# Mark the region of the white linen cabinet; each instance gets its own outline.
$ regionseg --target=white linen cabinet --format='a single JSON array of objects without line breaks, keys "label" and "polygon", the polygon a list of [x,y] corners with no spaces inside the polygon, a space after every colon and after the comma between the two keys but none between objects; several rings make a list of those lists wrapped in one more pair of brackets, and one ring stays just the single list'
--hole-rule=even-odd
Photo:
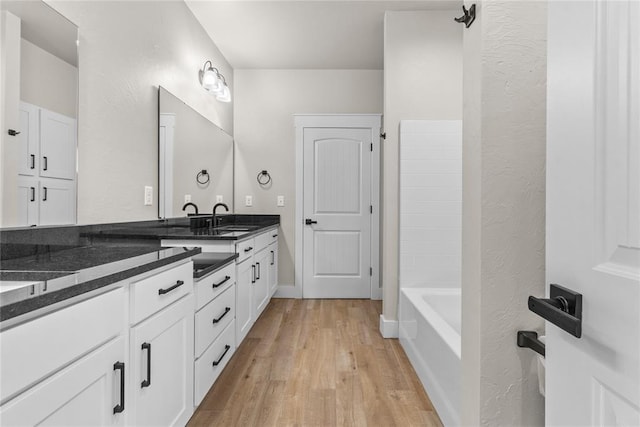
[{"label": "white linen cabinet", "polygon": [[76,222],[76,120],[31,104],[21,102],[19,111],[21,127],[18,165],[18,185],[17,200],[19,225],[43,225],[72,224]]}]

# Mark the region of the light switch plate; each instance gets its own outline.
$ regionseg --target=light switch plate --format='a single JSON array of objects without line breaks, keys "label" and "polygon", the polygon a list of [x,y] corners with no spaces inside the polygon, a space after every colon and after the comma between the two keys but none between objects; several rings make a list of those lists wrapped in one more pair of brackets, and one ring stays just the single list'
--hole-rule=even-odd
[{"label": "light switch plate", "polygon": [[247,195],[245,198],[245,206],[250,207],[252,206],[252,197],[251,195]]},{"label": "light switch plate", "polygon": [[151,186],[145,186],[144,191],[145,189],[144,198],[144,205],[147,206],[151,206],[153,203],[153,187]]},{"label": "light switch plate", "polygon": [[216,203],[223,203],[223,195],[216,195]]},{"label": "light switch plate", "polygon": [[284,196],[283,195],[279,195],[278,197],[277,195],[277,205],[278,207],[282,207],[285,206]]},{"label": "light switch plate", "polygon": [[184,199],[184,203],[188,203],[191,202],[191,195],[189,194],[185,194]]}]

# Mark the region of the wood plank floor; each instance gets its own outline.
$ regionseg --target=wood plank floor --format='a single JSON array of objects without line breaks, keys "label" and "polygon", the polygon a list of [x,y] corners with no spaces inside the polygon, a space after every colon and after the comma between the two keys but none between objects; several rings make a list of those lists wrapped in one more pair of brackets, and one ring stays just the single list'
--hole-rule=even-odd
[{"label": "wood plank floor", "polygon": [[378,331],[381,302],[365,300],[309,300],[273,299],[236,352],[189,422],[190,426],[442,426],[398,340],[382,338]]}]

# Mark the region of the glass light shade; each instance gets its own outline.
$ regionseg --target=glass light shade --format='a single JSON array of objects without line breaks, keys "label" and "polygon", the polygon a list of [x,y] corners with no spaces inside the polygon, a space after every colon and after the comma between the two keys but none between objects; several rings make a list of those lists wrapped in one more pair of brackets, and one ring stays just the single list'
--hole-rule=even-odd
[{"label": "glass light shade", "polygon": [[222,92],[218,95],[217,94],[216,98],[218,101],[227,103],[231,101],[231,97],[229,87],[225,84],[224,83]]},{"label": "glass light shade", "polygon": [[219,79],[216,73],[211,67],[204,71],[202,79],[202,85],[206,90],[211,91],[215,91],[219,88],[218,83]]}]

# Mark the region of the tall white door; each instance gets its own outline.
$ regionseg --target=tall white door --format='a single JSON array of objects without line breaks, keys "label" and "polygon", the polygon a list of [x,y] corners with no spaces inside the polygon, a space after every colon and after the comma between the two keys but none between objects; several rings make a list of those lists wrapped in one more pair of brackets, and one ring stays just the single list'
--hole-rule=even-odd
[{"label": "tall white door", "polygon": [[40,177],[46,177],[67,179],[71,180],[75,178],[76,170],[76,120],[42,108],[40,112]]},{"label": "tall white door", "polygon": [[371,242],[371,153],[372,133],[370,128],[305,128],[303,139],[303,186],[304,190],[303,209],[304,222],[303,241],[303,298],[370,298],[371,262],[370,258]]},{"label": "tall white door", "polygon": [[637,0],[591,1],[549,3],[548,54],[547,227],[547,282],[560,284],[583,295],[582,336],[577,338],[546,322],[546,424],[553,426],[640,426],[640,29],[640,4]]}]

